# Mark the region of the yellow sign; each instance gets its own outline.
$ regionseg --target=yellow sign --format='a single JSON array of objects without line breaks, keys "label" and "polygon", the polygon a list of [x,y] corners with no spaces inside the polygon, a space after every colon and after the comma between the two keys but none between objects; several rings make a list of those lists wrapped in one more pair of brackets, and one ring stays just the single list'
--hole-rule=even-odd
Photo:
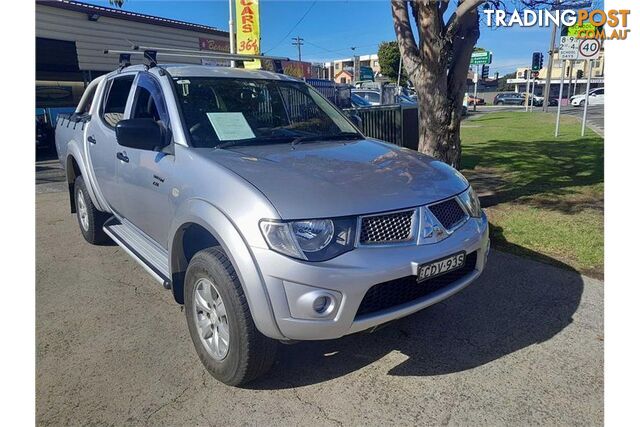
[{"label": "yellow sign", "polygon": [[[259,0],[236,0],[236,20],[237,42],[237,53],[247,55],[260,55],[260,49]],[[261,67],[261,61],[259,60],[245,62],[245,68],[252,69],[256,69]]]}]

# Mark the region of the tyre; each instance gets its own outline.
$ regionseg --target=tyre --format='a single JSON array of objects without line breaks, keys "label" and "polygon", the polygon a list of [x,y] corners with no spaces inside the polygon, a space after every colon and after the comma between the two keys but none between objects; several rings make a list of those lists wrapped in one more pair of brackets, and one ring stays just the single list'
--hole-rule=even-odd
[{"label": "tyre", "polygon": [[579,104],[580,107],[584,107],[585,103],[585,100],[581,100]]},{"label": "tyre", "polygon": [[499,101],[494,104],[498,105],[502,105],[505,103],[503,101]]},{"label": "tyre", "polygon": [[185,312],[189,331],[197,353],[204,366],[214,378],[228,385],[236,386],[249,382],[269,370],[275,360],[278,342],[259,333],[254,323],[242,287],[230,261],[219,247],[212,247],[196,253],[191,260],[187,269],[185,280]]},{"label": "tyre", "polygon": [[108,215],[98,210],[93,203],[83,179],[82,176],[76,178],[74,185],[74,194],[76,209],[76,214],[82,235],[87,242],[96,245],[104,244],[110,240],[103,230],[103,226],[108,217]]}]

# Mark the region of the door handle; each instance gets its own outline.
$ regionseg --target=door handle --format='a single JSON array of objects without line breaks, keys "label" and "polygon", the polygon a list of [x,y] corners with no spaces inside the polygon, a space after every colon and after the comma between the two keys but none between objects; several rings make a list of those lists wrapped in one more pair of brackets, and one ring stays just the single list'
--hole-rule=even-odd
[{"label": "door handle", "polygon": [[125,152],[117,152],[116,157],[120,160],[126,163],[130,162],[129,161],[129,159]]},{"label": "door handle", "polygon": [[97,142],[95,138],[92,136],[90,136],[86,139],[92,144],[96,144]]}]

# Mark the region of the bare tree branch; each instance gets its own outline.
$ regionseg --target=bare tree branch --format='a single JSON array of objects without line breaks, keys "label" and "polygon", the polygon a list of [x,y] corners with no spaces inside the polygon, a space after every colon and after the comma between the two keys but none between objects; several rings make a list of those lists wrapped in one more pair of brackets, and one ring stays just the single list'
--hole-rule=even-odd
[{"label": "bare tree branch", "polygon": [[458,30],[461,21],[465,15],[473,11],[476,11],[479,5],[485,2],[487,0],[460,0],[456,9],[449,19],[446,26],[447,30],[446,31],[448,38],[453,38]]},{"label": "bare tree branch", "polygon": [[404,60],[404,65],[411,76],[418,68],[420,63],[420,55],[409,19],[408,8],[408,1],[400,0],[391,0],[391,5],[394,28],[398,42],[399,48]]}]

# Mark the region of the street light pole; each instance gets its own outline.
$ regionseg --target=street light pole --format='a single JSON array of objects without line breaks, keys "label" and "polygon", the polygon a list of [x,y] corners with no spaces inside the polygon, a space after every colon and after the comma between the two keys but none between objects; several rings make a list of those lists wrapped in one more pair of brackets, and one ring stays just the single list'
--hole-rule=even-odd
[{"label": "street light pole", "polygon": [[[229,29],[230,51],[231,55],[236,53],[235,27],[234,16],[233,9],[234,11],[234,0],[229,0]],[[231,60],[231,67],[235,67],[235,61]]]}]

